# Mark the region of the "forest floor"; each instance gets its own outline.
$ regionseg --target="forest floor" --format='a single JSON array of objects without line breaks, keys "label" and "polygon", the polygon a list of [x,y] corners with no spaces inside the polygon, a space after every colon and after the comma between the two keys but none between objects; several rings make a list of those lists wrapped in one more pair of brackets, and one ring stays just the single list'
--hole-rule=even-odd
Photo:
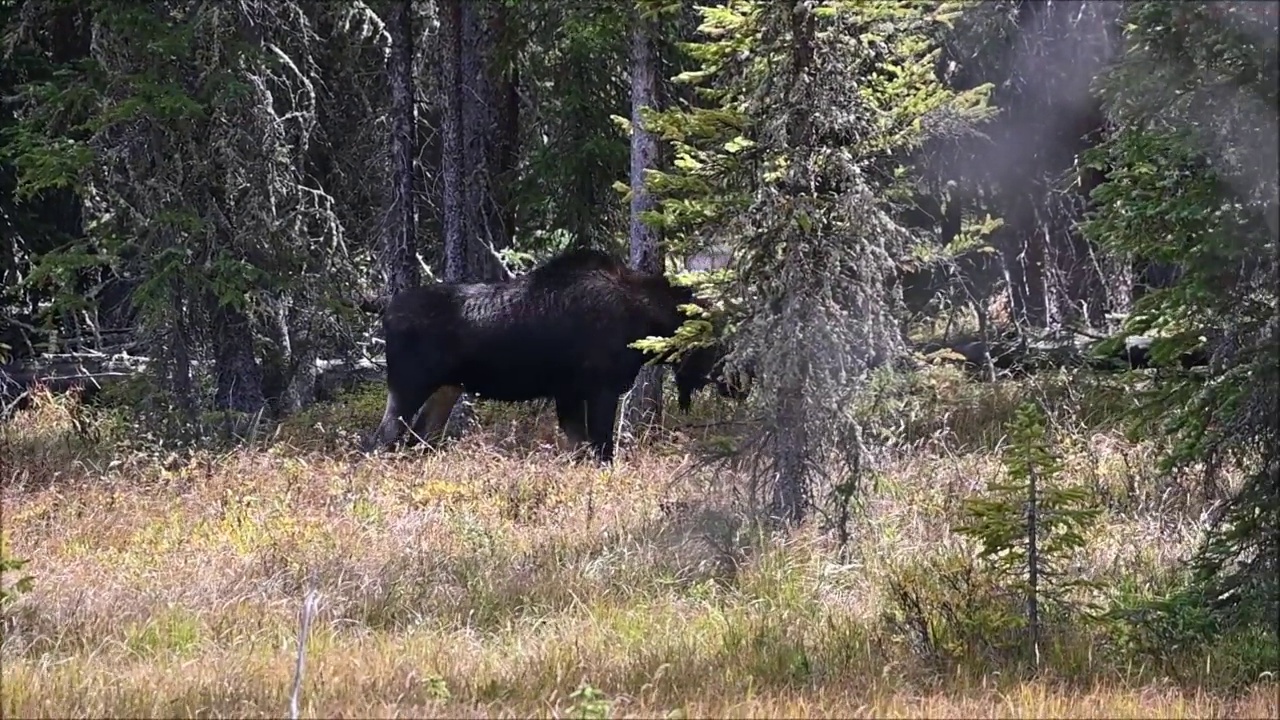
[{"label": "forest floor", "polygon": [[[71,401],[45,399],[0,429],[4,555],[28,559],[32,585],[5,609],[0,654],[2,717],[284,717],[289,711],[304,598],[316,592],[298,704],[304,717],[662,716],[667,717],[1278,717],[1280,705],[1271,638],[1254,633],[1167,647],[1135,628],[1070,621],[1047,630],[1037,673],[1027,663],[1016,601],[975,577],[973,548],[953,531],[962,501],[998,476],[1001,421],[1024,390],[1012,382],[975,391],[954,382],[934,391],[918,449],[886,462],[843,548],[815,526],[782,541],[748,532],[730,471],[692,471],[692,445],[717,441],[719,404],[701,398],[692,418],[670,414],[665,435],[623,455],[612,470],[569,463],[555,451],[554,413],[486,408],[481,431],[439,452],[360,457],[349,450],[352,432],[369,432],[382,410],[379,387],[291,420],[274,436],[234,450],[179,455],[148,448],[123,425],[93,420]],[[1136,603],[1165,587],[1199,537],[1202,506],[1191,481],[1159,477],[1148,445],[1129,443],[1115,431],[1082,431],[1065,448],[1067,481],[1089,486],[1107,507],[1074,570],[1098,582],[1105,597]]]}]

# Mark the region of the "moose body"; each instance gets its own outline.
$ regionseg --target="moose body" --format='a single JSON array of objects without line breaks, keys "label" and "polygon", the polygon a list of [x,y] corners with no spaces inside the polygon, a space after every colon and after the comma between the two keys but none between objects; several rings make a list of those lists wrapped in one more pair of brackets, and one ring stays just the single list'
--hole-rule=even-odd
[{"label": "moose body", "polygon": [[[439,438],[457,398],[464,392],[501,402],[553,398],[559,425],[574,446],[588,441],[602,462],[612,461],[614,423],[619,397],[631,387],[648,357],[628,345],[647,336],[671,336],[685,319],[677,306],[695,301],[691,289],[674,286],[663,276],[639,273],[608,254],[592,250],[574,250],[559,255],[525,275],[504,282],[436,284],[409,289],[393,297],[384,311],[382,322],[386,345],[388,396],[384,416],[369,446],[387,446],[399,440],[406,426],[430,443]],[[677,383],[698,380],[685,373]]]}]

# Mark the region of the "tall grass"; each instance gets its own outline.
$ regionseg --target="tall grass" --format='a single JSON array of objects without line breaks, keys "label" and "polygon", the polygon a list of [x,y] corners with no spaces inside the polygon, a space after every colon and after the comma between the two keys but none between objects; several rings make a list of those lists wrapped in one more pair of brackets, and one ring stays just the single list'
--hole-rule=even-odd
[{"label": "tall grass", "polygon": [[[1120,632],[1110,625],[1056,628],[1036,675],[1010,651],[1007,598],[982,578],[969,547],[950,531],[962,497],[980,490],[998,469],[999,397],[945,384],[929,400],[938,416],[965,414],[965,443],[942,435],[890,460],[843,554],[817,525],[784,539],[762,535],[732,500],[736,477],[692,468],[690,445],[716,441],[706,406],[692,421],[676,417],[655,445],[630,450],[612,470],[568,462],[557,447],[553,415],[498,406],[482,413],[483,431],[437,453],[409,452],[365,458],[348,452],[350,429],[371,429],[381,409],[376,389],[294,418],[255,446],[176,453],[137,442],[115,412],[97,413],[48,395],[0,430],[4,553],[28,559],[34,586],[3,610],[2,715],[280,717],[289,712],[302,603],[312,582],[317,592],[300,692],[302,717],[654,716],[1131,717],[1277,716],[1277,683],[1261,675],[1271,661],[1265,637],[1240,634],[1166,648],[1164,635]],[[1197,506],[1175,503],[1148,472],[1150,448],[1095,431],[1070,448],[1069,474],[1108,498],[1108,511],[1081,571],[1110,587],[1110,601],[1132,603],[1157,594],[1199,535]]]}]

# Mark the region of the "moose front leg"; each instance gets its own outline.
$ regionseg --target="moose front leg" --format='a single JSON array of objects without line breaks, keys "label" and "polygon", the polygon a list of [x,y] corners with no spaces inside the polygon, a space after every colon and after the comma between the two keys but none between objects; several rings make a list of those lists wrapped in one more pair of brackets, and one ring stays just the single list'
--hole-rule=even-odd
[{"label": "moose front leg", "polygon": [[588,401],[586,418],[587,434],[599,461],[604,464],[612,464],[614,453],[614,433],[619,396],[605,389],[594,393]]}]

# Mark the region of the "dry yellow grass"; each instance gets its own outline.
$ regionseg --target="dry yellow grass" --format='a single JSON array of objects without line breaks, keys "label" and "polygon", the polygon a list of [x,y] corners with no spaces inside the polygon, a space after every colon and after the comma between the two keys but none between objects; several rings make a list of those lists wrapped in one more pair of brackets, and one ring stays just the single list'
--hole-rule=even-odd
[{"label": "dry yellow grass", "polygon": [[[610,470],[570,464],[547,447],[556,433],[548,418],[524,423],[518,443],[495,435],[510,423],[488,422],[486,431],[440,453],[364,457],[282,444],[182,457],[132,452],[104,456],[97,446],[76,439],[66,404],[46,401],[2,430],[3,535],[8,554],[29,559],[36,584],[5,611],[0,715],[6,716],[279,717],[288,713],[301,606],[313,586],[319,603],[308,643],[300,709],[306,717],[658,716],[677,717],[1277,717],[1275,679],[1245,677],[1227,648],[1206,648],[1169,664],[1118,668],[1094,659],[1088,637],[1052,652],[1056,665],[1034,680],[979,664],[941,670],[915,653],[886,614],[892,601],[885,579],[958,544],[947,528],[957,502],[997,470],[993,456],[920,453],[900,460],[885,474],[844,556],[813,527],[785,541],[752,537],[728,498],[733,478],[679,473],[689,465],[678,444],[628,453]],[[1086,562],[1097,577],[1173,564],[1196,539],[1190,515],[1110,512]],[[1099,435],[1071,459],[1082,482],[1124,488],[1133,466],[1116,458],[1134,449]]]}]

